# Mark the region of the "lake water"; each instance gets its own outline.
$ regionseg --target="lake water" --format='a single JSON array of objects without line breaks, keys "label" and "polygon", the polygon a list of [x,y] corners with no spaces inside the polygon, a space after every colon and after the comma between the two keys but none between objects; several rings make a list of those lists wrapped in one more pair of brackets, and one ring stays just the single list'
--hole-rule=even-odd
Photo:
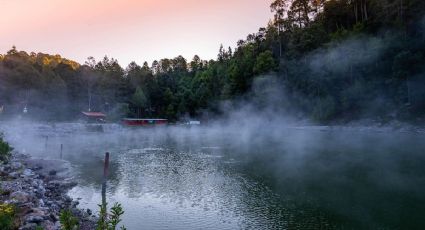
[{"label": "lake water", "polygon": [[79,200],[81,208],[97,211],[102,199],[101,192],[104,154],[107,150],[111,155],[110,175],[107,183],[106,196],[108,204],[119,202],[124,208],[123,224],[130,230],[135,229],[425,229],[425,135],[418,133],[405,133],[383,129],[359,129],[316,127],[290,127],[266,130],[256,129],[198,128],[124,129],[118,126],[105,127],[103,133],[88,132],[83,125],[70,124],[13,126],[2,124],[8,139],[17,150],[28,153],[36,157],[61,158],[59,145],[63,144],[62,158],[72,163],[74,176],[79,184],[68,193],[71,197]]}]

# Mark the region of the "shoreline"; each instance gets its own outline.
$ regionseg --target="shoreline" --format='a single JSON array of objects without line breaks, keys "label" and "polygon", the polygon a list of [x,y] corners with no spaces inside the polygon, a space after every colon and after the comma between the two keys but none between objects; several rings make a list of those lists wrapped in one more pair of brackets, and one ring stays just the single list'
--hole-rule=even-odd
[{"label": "shoreline", "polygon": [[0,164],[0,202],[4,204],[9,204],[16,207],[15,226],[19,226],[18,230],[32,230],[37,228],[38,226],[45,230],[60,230],[61,226],[59,220],[60,210],[70,210],[79,221],[81,230],[95,229],[96,218],[90,210],[82,210],[77,208],[78,202],[71,199],[66,193],[78,184],[72,179],[71,179],[68,162],[59,160],[50,160],[31,158],[30,156],[21,154],[14,152],[9,162]]}]

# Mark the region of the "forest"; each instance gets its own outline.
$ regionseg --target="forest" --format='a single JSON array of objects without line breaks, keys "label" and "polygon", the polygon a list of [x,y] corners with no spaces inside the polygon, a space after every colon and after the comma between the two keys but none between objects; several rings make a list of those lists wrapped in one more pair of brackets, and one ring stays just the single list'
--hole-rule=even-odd
[{"label": "forest", "polygon": [[[346,122],[363,119],[385,121],[398,120],[416,122],[424,122],[425,115],[425,0],[274,0],[269,7],[274,16],[267,25],[238,42],[235,48],[219,46],[217,60],[203,60],[197,55],[188,61],[182,56],[161,59],[150,64],[146,62],[140,65],[133,61],[126,67],[119,66],[117,59],[105,56],[102,61],[89,57],[85,63],[80,63],[55,55],[21,51],[14,47],[0,57],[0,117],[13,117],[21,114],[24,108],[28,109],[27,116],[37,119],[53,121],[75,120],[82,111],[101,111],[106,113],[111,121],[118,120],[124,117],[142,117],[165,118],[175,121],[191,117],[206,119],[226,114],[223,103],[234,108],[242,101],[252,101],[261,108],[271,105],[289,114],[310,119],[318,123]],[[255,79],[273,79],[262,90],[266,93],[270,89],[282,98],[271,100],[262,93],[252,91]]]}]

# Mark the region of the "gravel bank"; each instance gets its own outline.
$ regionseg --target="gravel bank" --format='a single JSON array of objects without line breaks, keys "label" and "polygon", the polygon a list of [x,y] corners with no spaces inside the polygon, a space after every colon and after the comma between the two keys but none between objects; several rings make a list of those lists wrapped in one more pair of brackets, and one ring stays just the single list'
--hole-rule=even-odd
[{"label": "gravel bank", "polygon": [[95,229],[95,223],[96,219],[91,210],[80,210],[76,208],[78,201],[74,201],[67,195],[67,191],[77,184],[70,178],[70,164],[64,161],[54,160],[33,159],[25,155],[15,153],[9,163],[5,164],[0,164],[0,199],[1,203],[14,204],[17,208],[17,214],[20,230],[30,230],[35,229],[38,225],[42,227],[46,230],[60,230],[59,215],[61,210],[65,209],[69,209],[80,219],[80,229]]}]

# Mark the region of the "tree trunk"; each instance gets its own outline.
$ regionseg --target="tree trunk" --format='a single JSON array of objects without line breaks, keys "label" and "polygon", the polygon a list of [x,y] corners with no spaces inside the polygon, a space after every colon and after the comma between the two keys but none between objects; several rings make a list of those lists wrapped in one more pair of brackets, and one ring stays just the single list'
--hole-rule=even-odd
[{"label": "tree trunk", "polygon": [[358,23],[358,11],[357,0],[354,5],[354,12],[355,16],[356,24]]},{"label": "tree trunk", "polygon": [[367,6],[366,1],[367,0],[365,0],[364,5],[363,4],[364,8],[365,20],[368,20]]},{"label": "tree trunk", "polygon": [[306,24],[305,26],[308,26],[310,22],[309,17],[309,10],[308,1],[306,1],[304,2],[303,3],[304,12],[305,16]]}]

